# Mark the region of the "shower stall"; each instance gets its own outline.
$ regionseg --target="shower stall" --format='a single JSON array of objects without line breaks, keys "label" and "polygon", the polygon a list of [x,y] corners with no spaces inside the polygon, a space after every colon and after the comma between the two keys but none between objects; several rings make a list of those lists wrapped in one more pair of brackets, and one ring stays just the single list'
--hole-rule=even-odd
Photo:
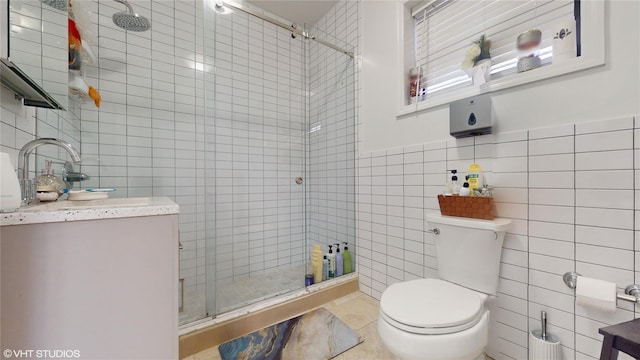
[{"label": "shower stall", "polygon": [[316,28],[296,25],[255,8],[218,1],[204,4],[204,53],[205,145],[204,149],[206,186],[205,227],[205,293],[195,294],[181,316],[182,323],[227,312],[269,298],[303,288],[312,246],[319,243],[326,252],[327,245],[355,241],[355,69],[352,46]]},{"label": "shower stall", "polygon": [[[112,197],[167,196],[180,205],[180,324],[186,324],[216,316],[276,296],[305,288],[304,280],[312,246],[319,243],[326,252],[327,245],[348,242],[355,250],[355,120],[356,116],[354,47],[346,42],[358,40],[352,24],[328,16],[315,27],[293,24],[257,8],[212,0],[192,1],[163,1],[135,0],[129,5],[118,0],[83,2],[92,18],[97,62],[85,65],[86,77],[103,94],[100,108],[72,97],[67,111],[37,109],[37,134],[41,137],[60,137],[79,147],[83,161],[78,170],[91,177],[77,186],[90,188],[117,188]],[[59,159],[61,168],[65,155],[47,148],[37,154],[39,159]],[[356,3],[338,3],[356,19]]]}]

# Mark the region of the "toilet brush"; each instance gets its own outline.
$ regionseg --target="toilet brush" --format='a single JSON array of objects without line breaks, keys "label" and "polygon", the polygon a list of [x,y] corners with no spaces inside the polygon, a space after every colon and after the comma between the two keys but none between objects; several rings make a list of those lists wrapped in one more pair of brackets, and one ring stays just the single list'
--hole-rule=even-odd
[{"label": "toilet brush", "polygon": [[541,311],[541,330],[532,330],[530,334],[529,351],[529,360],[561,360],[562,356],[561,347],[559,339],[553,335],[547,333],[547,315],[545,311]]}]

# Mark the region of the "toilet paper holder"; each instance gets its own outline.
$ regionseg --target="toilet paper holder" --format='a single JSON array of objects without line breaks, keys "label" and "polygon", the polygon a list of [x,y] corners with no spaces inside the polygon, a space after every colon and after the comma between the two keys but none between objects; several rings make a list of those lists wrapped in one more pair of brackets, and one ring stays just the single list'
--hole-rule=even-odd
[{"label": "toilet paper holder", "polygon": [[[626,287],[625,294],[617,293],[617,299],[633,302],[637,303],[640,302],[640,285],[633,284]],[[576,289],[577,279],[580,274],[576,272],[572,271],[570,272],[566,272],[563,276],[563,281],[570,289]]]}]

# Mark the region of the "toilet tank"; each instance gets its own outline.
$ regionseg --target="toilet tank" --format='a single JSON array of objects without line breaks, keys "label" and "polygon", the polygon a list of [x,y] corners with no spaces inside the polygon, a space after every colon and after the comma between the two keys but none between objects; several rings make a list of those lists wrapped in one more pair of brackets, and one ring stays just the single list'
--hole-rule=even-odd
[{"label": "toilet tank", "polygon": [[511,221],[507,219],[483,220],[467,218],[444,216],[439,213],[430,213],[426,217],[430,230],[438,229],[439,234],[432,233],[436,247],[438,263],[438,272],[441,279],[487,294],[496,295],[499,277],[500,259],[505,233],[511,226]]}]

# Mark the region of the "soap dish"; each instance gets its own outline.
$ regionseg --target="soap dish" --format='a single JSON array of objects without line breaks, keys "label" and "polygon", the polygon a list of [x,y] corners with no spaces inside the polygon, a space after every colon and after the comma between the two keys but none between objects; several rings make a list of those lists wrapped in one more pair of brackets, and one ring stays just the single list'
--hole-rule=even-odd
[{"label": "soap dish", "polygon": [[74,201],[81,201],[92,200],[105,199],[109,197],[108,192],[102,192],[96,191],[92,192],[88,192],[84,190],[77,191],[69,191],[67,200]]}]

